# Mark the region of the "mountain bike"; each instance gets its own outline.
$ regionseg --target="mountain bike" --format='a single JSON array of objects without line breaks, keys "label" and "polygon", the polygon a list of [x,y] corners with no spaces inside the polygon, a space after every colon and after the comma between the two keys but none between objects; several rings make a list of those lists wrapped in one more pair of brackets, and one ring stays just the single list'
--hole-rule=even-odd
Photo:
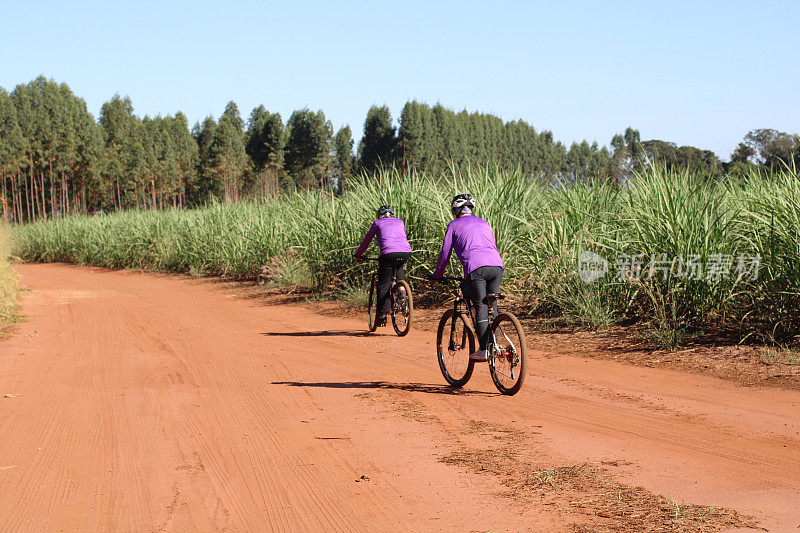
[{"label": "mountain bike", "polygon": [[[396,280],[397,268],[394,267],[389,295],[389,304],[393,328],[398,336],[405,336],[410,329],[413,311],[413,297],[410,286],[405,280]],[[377,330],[377,296],[378,274],[376,269],[371,278],[368,305],[368,324],[370,333]],[[360,259],[379,261],[377,257],[363,257]]]},{"label": "mountain bike", "polygon": [[[475,363],[468,356],[475,351],[474,308],[462,289],[464,278],[444,276],[441,280],[459,283],[455,286],[453,307],[445,312],[441,318],[437,330],[437,353],[440,369],[447,383],[454,388],[463,387],[471,378]],[[519,391],[524,381],[526,373],[526,341],[523,329],[518,319],[513,313],[506,311],[496,313],[495,308],[497,302],[505,298],[504,294],[488,294],[485,301],[489,307],[489,318],[490,322],[489,339],[486,347],[490,374],[496,387],[504,395],[514,395]]]}]

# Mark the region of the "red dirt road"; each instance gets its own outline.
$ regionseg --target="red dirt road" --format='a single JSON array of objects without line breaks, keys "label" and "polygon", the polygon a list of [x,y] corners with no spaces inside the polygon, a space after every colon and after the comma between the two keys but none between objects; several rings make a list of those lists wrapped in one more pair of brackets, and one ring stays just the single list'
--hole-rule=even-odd
[{"label": "red dirt road", "polygon": [[531,463],[554,466],[611,461],[617,478],[680,502],[727,507],[756,517],[770,531],[796,530],[800,524],[800,392],[744,387],[710,377],[537,352],[530,354],[528,379],[519,395],[510,398],[497,395],[485,367],[479,366],[463,394],[448,394],[435,361],[434,333],[413,331],[403,339],[389,334],[363,335],[363,322],[319,316],[301,305],[266,305],[263,300],[235,298],[223,283],[58,265],[18,265],[26,291],[21,302],[28,319],[13,337],[0,343],[0,531],[122,530],[127,531],[285,531],[312,530],[565,531],[576,520],[562,509],[507,498],[498,476],[476,474],[439,459],[463,447],[488,446],[493,439],[508,438]]}]

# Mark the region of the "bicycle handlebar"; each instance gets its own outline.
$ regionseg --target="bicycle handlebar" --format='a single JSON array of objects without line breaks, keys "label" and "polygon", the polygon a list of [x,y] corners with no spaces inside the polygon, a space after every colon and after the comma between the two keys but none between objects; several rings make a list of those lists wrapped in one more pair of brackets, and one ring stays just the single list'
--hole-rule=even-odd
[{"label": "bicycle handlebar", "polygon": [[432,281],[448,281],[463,282],[464,278],[463,277],[453,276],[440,276],[442,277],[436,279],[430,278],[431,272],[427,272],[428,276]]},{"label": "bicycle handlebar", "polygon": [[[378,261],[380,257],[362,256],[353,255],[353,257],[358,259],[367,260]],[[410,252],[413,253],[415,252]]]},{"label": "bicycle handlebar", "polygon": [[[437,279],[430,279],[433,281],[446,281],[461,282],[465,281],[463,277],[457,276],[443,276]],[[379,257],[363,256],[357,256],[355,255],[352,257],[363,260],[379,261]],[[428,272],[428,276],[430,276],[431,272]]]}]

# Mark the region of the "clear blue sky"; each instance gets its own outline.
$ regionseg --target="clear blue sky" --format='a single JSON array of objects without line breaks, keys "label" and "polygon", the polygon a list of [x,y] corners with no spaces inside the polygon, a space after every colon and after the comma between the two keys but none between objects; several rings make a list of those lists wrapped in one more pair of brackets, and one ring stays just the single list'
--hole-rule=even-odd
[{"label": "clear blue sky", "polygon": [[712,149],[725,160],[748,130],[765,127],[800,132],[800,2],[688,1],[658,2],[423,2],[315,2],[211,1],[67,2],[56,1],[4,3],[0,28],[0,85],[9,90],[42,74],[68,84],[97,117],[101,104],[116,93],[131,96],[137,115],[171,114],[181,109],[191,124],[211,113],[218,117],[229,99],[237,103],[245,119],[259,103],[287,118],[296,108],[322,109],[335,127],[350,124],[358,141],[368,106],[387,104],[396,120],[404,103],[410,99],[497,114],[506,120],[523,119],[565,143],[583,139],[608,144],[612,135],[630,125],[639,129],[644,139],[656,138]]}]

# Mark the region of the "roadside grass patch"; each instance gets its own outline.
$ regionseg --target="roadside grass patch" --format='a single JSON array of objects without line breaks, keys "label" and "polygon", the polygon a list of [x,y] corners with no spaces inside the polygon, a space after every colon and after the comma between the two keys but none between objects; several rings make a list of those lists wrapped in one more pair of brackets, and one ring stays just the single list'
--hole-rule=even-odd
[{"label": "roadside grass patch", "polygon": [[792,365],[790,366],[800,365],[800,352],[786,346],[781,346],[774,348],[766,348],[761,351],[760,355],[760,359],[763,364],[768,366],[777,365]]},{"label": "roadside grass patch", "polygon": [[312,275],[308,265],[297,248],[291,248],[271,258],[268,264],[261,266],[260,273],[258,279],[259,283],[271,288],[282,287],[310,288],[313,283]]},{"label": "roadside grass patch", "polygon": [[336,294],[337,299],[342,300],[352,307],[357,308],[366,308],[368,303],[369,295],[368,289],[364,287],[354,286],[346,286],[338,291]]},{"label": "roadside grass patch", "polygon": [[18,281],[18,277],[10,262],[10,256],[11,250],[9,228],[4,225],[0,225],[0,331],[9,325],[21,321],[23,317],[20,313],[20,308],[17,304],[20,289]]}]

